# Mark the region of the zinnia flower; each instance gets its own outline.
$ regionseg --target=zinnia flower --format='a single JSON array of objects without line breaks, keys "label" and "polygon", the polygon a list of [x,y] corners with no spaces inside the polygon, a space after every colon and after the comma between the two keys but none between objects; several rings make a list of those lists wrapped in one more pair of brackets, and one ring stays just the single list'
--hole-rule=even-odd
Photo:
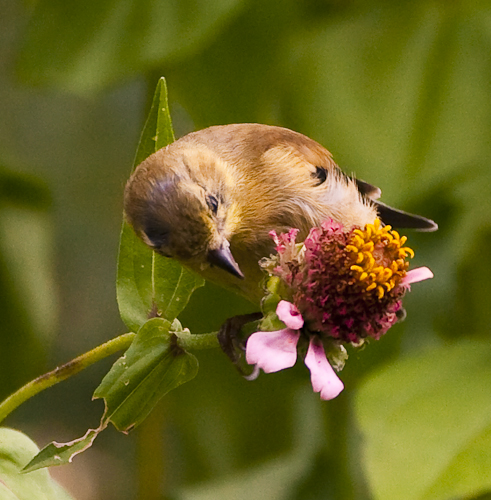
[{"label": "zinnia flower", "polygon": [[[342,391],[343,385],[333,370],[328,358],[337,370],[341,369],[347,356],[343,343],[359,346],[368,338],[379,339],[397,321],[402,309],[401,300],[412,283],[433,277],[432,271],[425,267],[408,271],[407,257],[415,255],[411,248],[404,246],[406,238],[377,220],[363,229],[353,228],[349,231],[331,220],[311,230],[303,244],[296,244],[297,228],[279,235],[271,233],[276,245],[277,254],[260,262],[269,275],[268,287],[270,297],[276,298],[276,312],[264,310],[265,318],[272,314],[285,324],[286,328],[274,331],[258,331],[249,337],[246,347],[246,361],[268,373],[293,366],[296,362],[298,341],[302,335],[309,344],[305,362],[310,371],[314,391],[320,393],[322,399],[332,399]],[[271,301],[264,300],[263,304],[271,305]]]},{"label": "zinnia flower", "polygon": [[[300,335],[300,329],[304,326],[304,321],[295,305],[283,300],[278,303],[276,311],[279,319],[284,322],[287,328],[271,332],[256,332],[248,338],[246,352],[246,359],[249,364],[255,364],[257,368],[261,368],[266,373],[274,372],[291,367],[295,364],[297,357],[297,345]],[[311,373],[312,386],[315,392],[320,392],[321,399],[328,400],[336,397],[344,387],[342,383],[327,360],[323,345],[313,335],[310,340],[305,362]]]}]

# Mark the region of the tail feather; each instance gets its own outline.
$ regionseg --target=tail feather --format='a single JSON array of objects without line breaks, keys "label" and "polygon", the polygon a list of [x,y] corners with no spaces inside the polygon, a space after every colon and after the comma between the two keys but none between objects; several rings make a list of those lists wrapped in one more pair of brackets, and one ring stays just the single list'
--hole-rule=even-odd
[{"label": "tail feather", "polygon": [[382,202],[378,201],[381,192],[379,188],[359,179],[351,177],[356,183],[359,191],[364,198],[370,200],[376,208],[381,220],[387,225],[397,228],[410,228],[422,231],[431,232],[438,230],[438,225],[430,219],[417,215],[412,214],[390,207]]},{"label": "tail feather", "polygon": [[438,230],[438,225],[430,219],[417,215],[412,214],[390,207],[379,201],[373,201],[373,203],[377,209],[381,220],[386,224],[388,224],[396,228],[412,228],[421,231],[431,232]]}]

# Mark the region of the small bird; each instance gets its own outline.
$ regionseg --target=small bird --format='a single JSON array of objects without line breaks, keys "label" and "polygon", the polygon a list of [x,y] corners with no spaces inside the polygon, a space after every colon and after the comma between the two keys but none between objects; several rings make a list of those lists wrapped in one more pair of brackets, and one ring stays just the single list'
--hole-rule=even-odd
[{"label": "small bird", "polygon": [[330,218],[348,228],[355,226],[362,227],[379,217],[384,224],[427,231],[437,230],[437,224],[429,219],[392,208],[379,201],[380,189],[343,173],[323,146],[304,135],[285,128],[258,124],[233,124],[211,127],[187,135],[151,155],[136,168],[125,187],[124,206],[126,218],[143,241],[161,255],[176,259],[205,278],[240,294],[257,304],[264,294],[260,286],[263,275],[257,261],[272,254],[275,247],[269,231],[285,232],[292,228],[299,228],[298,241],[303,241],[311,228]]}]

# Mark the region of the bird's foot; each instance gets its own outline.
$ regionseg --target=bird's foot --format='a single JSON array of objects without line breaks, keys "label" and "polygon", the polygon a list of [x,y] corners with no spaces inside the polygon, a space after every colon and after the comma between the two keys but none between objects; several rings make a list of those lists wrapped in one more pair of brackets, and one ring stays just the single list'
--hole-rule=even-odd
[{"label": "bird's foot", "polygon": [[218,333],[218,340],[222,350],[230,359],[239,372],[244,376],[250,376],[250,367],[246,364],[244,359],[245,343],[245,339],[242,331],[245,325],[262,319],[262,313],[258,312],[242,315],[235,316],[226,320],[221,327]]}]

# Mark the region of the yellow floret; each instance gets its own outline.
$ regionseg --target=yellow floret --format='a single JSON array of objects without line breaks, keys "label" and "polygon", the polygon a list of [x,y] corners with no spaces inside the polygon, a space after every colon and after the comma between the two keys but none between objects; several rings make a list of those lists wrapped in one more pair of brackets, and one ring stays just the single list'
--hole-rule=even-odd
[{"label": "yellow floret", "polygon": [[414,250],[404,245],[407,240],[407,236],[400,236],[398,232],[392,229],[390,225],[382,226],[380,220],[376,219],[373,224],[369,224],[363,229],[355,229],[346,248],[352,259],[353,264],[350,268],[356,280],[365,285],[365,292],[375,292],[378,299],[382,299],[385,293],[390,291],[397,286],[405,275],[409,264],[404,260],[408,257],[414,257]]}]

